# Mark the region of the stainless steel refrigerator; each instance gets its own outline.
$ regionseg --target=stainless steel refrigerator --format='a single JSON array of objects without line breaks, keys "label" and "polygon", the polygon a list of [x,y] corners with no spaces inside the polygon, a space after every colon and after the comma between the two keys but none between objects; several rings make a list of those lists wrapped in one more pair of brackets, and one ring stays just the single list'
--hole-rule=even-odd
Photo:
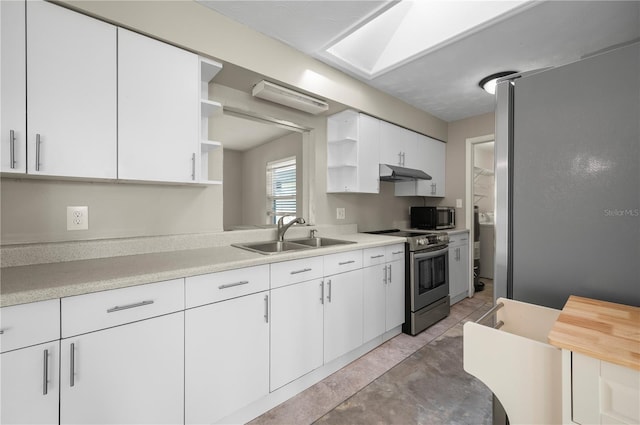
[{"label": "stainless steel refrigerator", "polygon": [[494,280],[496,295],[560,309],[572,294],[640,307],[640,43],[636,42],[562,66],[542,71],[525,73],[504,79],[497,85],[496,132],[496,200],[495,223],[496,250]]}]

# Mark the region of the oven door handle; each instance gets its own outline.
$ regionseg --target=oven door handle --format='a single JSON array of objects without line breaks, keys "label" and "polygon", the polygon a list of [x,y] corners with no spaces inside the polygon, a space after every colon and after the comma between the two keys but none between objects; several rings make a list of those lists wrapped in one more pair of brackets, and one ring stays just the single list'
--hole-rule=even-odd
[{"label": "oven door handle", "polygon": [[416,260],[426,258],[431,258],[448,252],[448,246],[447,246],[443,248],[435,251],[428,251],[426,252],[416,251],[413,253]]}]

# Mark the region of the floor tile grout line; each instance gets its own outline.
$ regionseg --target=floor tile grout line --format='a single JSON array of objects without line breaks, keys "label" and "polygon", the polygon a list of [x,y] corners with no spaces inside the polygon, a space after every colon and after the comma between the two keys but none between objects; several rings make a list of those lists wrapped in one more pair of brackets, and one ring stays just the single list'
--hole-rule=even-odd
[{"label": "floor tile grout line", "polygon": [[[422,349],[437,339],[441,337],[450,330],[487,305],[488,301],[483,301],[478,307],[455,323],[447,328],[442,332],[430,339],[424,344],[420,346],[401,360],[391,367],[383,372],[361,388],[357,390],[352,394],[346,398],[340,401],[320,416],[310,422],[309,425],[313,425],[339,406],[353,398],[371,385],[378,379],[395,368],[408,359],[418,351]],[[378,348],[377,347],[363,355],[365,356]],[[384,343],[386,343],[400,335],[398,334]],[[350,362],[346,367],[348,367],[354,362]]]}]

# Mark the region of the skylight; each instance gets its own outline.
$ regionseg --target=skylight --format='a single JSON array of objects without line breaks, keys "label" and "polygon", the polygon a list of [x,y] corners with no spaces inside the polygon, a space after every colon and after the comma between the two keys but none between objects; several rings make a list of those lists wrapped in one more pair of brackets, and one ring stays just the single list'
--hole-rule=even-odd
[{"label": "skylight", "polygon": [[369,78],[373,78],[415,57],[436,49],[491,24],[529,1],[525,0],[491,1],[480,0],[403,0],[326,49],[328,57]]}]

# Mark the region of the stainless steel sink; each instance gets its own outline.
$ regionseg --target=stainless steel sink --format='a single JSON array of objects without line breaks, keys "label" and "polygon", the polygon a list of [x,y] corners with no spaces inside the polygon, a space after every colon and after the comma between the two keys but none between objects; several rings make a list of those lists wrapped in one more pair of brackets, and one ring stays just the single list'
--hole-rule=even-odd
[{"label": "stainless steel sink", "polygon": [[283,252],[301,250],[347,244],[354,244],[355,242],[329,238],[317,237],[283,241],[270,241],[253,243],[237,244],[232,244],[232,246],[267,255],[275,254]]},{"label": "stainless steel sink", "polygon": [[282,252],[298,250],[302,250],[312,248],[307,245],[294,243],[289,241],[267,241],[265,242],[252,243],[242,244],[232,244],[232,246],[263,254],[274,254]]},{"label": "stainless steel sink", "polygon": [[343,240],[329,238],[319,237],[315,237],[311,238],[291,240],[291,242],[316,248],[323,247],[338,245],[350,244],[354,244],[355,242]]}]

